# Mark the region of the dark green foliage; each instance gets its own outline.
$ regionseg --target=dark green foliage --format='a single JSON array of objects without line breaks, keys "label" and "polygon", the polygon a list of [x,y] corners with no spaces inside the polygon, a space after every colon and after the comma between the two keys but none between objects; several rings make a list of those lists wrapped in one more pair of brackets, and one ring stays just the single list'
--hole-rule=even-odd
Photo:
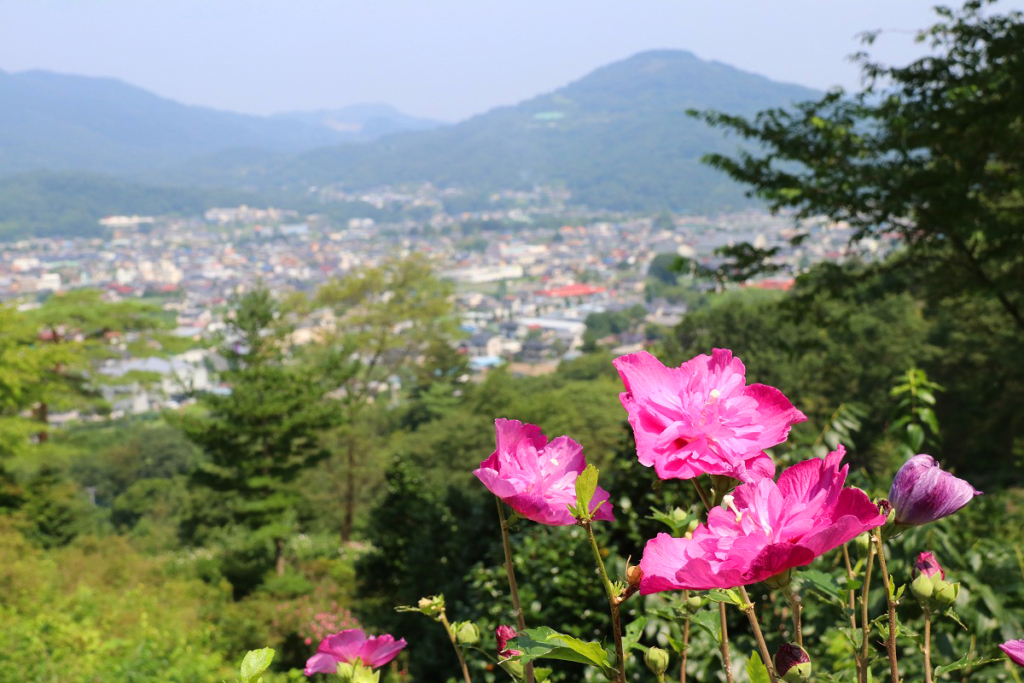
[{"label": "dark green foliage", "polygon": [[282,342],[286,330],[278,319],[278,307],[267,289],[260,287],[242,296],[236,303],[223,352],[231,368],[223,375],[230,387],[228,395],[202,395],[203,412],[183,415],[180,424],[188,439],[201,448],[206,457],[191,476],[198,497],[185,529],[187,539],[203,543],[221,535],[234,548],[229,554],[229,568],[240,582],[250,584],[270,566],[262,560],[276,558],[278,573],[284,572],[283,546],[285,538],[296,530],[295,509],[303,497],[295,485],[298,475],[328,455],[319,442],[319,432],[332,424],[331,402],[324,398],[325,390],[308,369],[284,364]]},{"label": "dark green foliage", "polygon": [[759,150],[732,157],[714,153],[705,157],[714,166],[751,187],[749,194],[765,199],[772,209],[793,208],[799,217],[824,216],[848,223],[856,229],[854,240],[870,237],[896,237],[906,246],[908,263],[934,272],[930,295],[940,297],[968,289],[996,299],[1019,335],[1024,329],[1024,212],[1020,211],[1024,188],[1024,131],[1019,117],[1024,105],[1024,22],[1019,12],[984,12],[985,0],[971,0],[959,11],[939,9],[940,22],[919,36],[933,48],[929,55],[903,67],[888,67],[859,56],[867,87],[851,97],[840,90],[790,109],[768,109],[747,120],[734,108],[729,114],[705,113],[700,117],[756,143]]}]

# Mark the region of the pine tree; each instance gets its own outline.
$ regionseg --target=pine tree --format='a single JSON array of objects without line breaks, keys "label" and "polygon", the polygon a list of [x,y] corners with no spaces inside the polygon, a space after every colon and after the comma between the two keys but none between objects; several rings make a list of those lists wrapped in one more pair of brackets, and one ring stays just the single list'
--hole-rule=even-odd
[{"label": "pine tree", "polygon": [[185,526],[186,536],[195,542],[232,539],[227,545],[241,548],[252,557],[244,576],[233,577],[237,594],[246,582],[257,583],[261,580],[250,573],[268,569],[264,560],[272,559],[277,574],[283,574],[287,565],[284,553],[286,538],[297,530],[296,509],[302,495],[295,485],[298,475],[328,455],[319,440],[320,433],[332,423],[332,406],[308,367],[287,363],[284,351],[288,328],[281,320],[279,305],[262,285],[237,299],[221,352],[228,361],[228,370],[221,375],[229,391],[202,395],[203,412],[184,415],[180,420],[187,437],[204,451],[207,460],[192,473],[192,482],[198,493],[192,516]]}]

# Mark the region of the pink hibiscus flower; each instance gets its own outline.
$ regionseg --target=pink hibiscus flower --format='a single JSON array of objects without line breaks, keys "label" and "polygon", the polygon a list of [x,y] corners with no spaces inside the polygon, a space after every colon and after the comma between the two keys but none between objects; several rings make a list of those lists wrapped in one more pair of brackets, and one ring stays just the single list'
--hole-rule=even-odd
[{"label": "pink hibiscus flower", "polygon": [[815,458],[796,464],[782,473],[777,483],[768,478],[736,487],[730,509],[715,507],[709,514],[707,524],[698,527],[689,539],[678,539],[662,533],[646,544],[640,566],[643,573],[640,592],[646,594],[667,590],[728,588],[756,583],[809,563],[816,557],[850,540],[865,531],[882,525],[886,518],[861,490],[843,487],[849,466],[838,467],[846,451],[841,446],[823,460]]},{"label": "pink hibiscus flower", "polygon": [[318,673],[336,673],[339,663],[354,663],[357,659],[370,668],[378,668],[393,660],[407,644],[404,638],[396,641],[392,635],[384,635],[368,638],[361,629],[349,629],[328,636],[321,641],[316,654],[307,661],[304,673],[308,676]]},{"label": "pink hibiscus flower", "polygon": [[793,424],[807,420],[778,389],[760,384],[746,385],[744,364],[728,350],[714,349],[711,355],[700,355],[675,368],[667,368],[650,353],[640,352],[617,358],[614,363],[627,390],[619,395],[634,433],[639,461],[646,466],[653,466],[660,479],[693,479],[703,474],[724,475],[747,482],[774,476],[774,464],[764,450],[785,441]]},{"label": "pink hibiscus flower", "polygon": [[[566,506],[576,504],[575,481],[586,465],[581,445],[564,435],[549,442],[536,425],[498,418],[495,422],[497,449],[474,473],[487,488],[525,518],[547,525],[570,525],[576,523]],[[613,518],[608,493],[599,487],[591,503],[592,512],[603,501],[594,518],[609,521]]]},{"label": "pink hibiscus flower", "polygon": [[1012,661],[1017,665],[1024,666],[1024,640],[1016,640],[1014,641],[1009,641],[1000,645],[999,646],[1008,657]]}]

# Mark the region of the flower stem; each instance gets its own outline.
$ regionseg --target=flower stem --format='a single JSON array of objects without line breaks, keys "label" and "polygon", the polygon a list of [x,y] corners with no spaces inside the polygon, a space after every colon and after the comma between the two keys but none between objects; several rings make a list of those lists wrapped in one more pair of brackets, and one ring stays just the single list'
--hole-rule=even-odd
[{"label": "flower stem", "polygon": [[451,626],[444,612],[439,615],[439,620],[443,625],[454,648],[458,657],[465,683],[472,683],[471,677],[467,665],[462,649],[459,647],[456,635]]},{"label": "flower stem", "polygon": [[623,650],[618,597],[615,589],[609,578],[590,522],[579,522],[586,531],[588,538],[604,587],[609,603],[616,651],[618,674],[617,683],[625,683],[625,659]]},{"label": "flower stem", "polygon": [[800,597],[790,588],[786,588],[785,595],[791,607],[795,639],[797,643],[801,648],[803,647],[802,626],[802,605]]},{"label": "flower stem", "polygon": [[764,638],[759,625],[757,617],[754,611],[754,606],[750,599],[744,586],[738,586],[737,588],[744,603],[743,610],[747,616],[752,628],[754,635],[759,647],[762,659],[769,676],[771,683],[778,683],[774,669],[774,666]]},{"label": "flower stem", "polygon": [[869,544],[866,565],[864,583],[861,596],[861,620],[862,636],[860,657],[863,667],[861,683],[868,683],[870,666],[868,656],[870,630],[869,607],[869,596],[874,560],[874,544]]},{"label": "flower stem", "polygon": [[733,683],[733,676],[731,668],[731,663],[728,637],[727,616],[725,603],[719,603],[720,620],[721,632],[720,649],[726,676],[727,683]]},{"label": "flower stem", "polygon": [[[513,562],[509,537],[508,524],[505,517],[502,499],[496,497],[499,518],[502,534],[506,568],[510,589],[510,593],[513,605],[513,610],[517,618],[518,631],[522,631],[526,629],[525,617],[520,603]],[[525,664],[526,683],[535,683],[533,662]]]},{"label": "flower stem", "polygon": [[932,683],[931,650],[931,618],[930,609],[924,608],[924,632],[923,649],[925,672],[925,683]]},{"label": "flower stem", "polygon": [[697,478],[690,479],[707,511],[710,512],[713,506],[707,493]]},{"label": "flower stem", "polygon": [[680,683],[686,683],[687,677],[687,673],[686,669],[688,657],[688,651],[690,636],[690,619],[688,616],[684,621],[682,637],[681,662],[680,667],[680,673],[679,677]]},{"label": "flower stem", "polygon": [[[851,639],[857,630],[856,603],[855,590],[849,590],[848,602],[849,616],[851,627]],[[841,548],[848,579],[853,582],[855,577],[848,549],[847,544],[843,544]],[[853,650],[858,683],[863,683],[862,663],[859,650],[854,646]]]},{"label": "flower stem", "polygon": [[880,568],[886,593],[888,612],[889,631],[887,641],[887,647],[890,664],[891,683],[899,683],[899,676],[896,647],[897,620],[895,608],[894,589],[886,565],[884,554],[884,547],[880,531],[876,528],[874,532],[874,536]]}]

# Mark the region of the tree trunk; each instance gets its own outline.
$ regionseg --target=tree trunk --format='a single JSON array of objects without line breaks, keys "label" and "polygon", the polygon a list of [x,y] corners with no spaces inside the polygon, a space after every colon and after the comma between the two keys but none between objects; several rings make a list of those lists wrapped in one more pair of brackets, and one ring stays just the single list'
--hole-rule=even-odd
[{"label": "tree trunk", "polygon": [[345,509],[342,533],[342,540],[346,543],[350,541],[352,533],[354,520],[355,494],[355,438],[350,435],[347,440],[345,476],[345,486],[346,490],[345,499]]},{"label": "tree trunk", "polygon": [[283,576],[286,570],[285,553],[284,554],[285,540],[279,537],[276,541],[276,549],[275,570],[277,576]]},{"label": "tree trunk", "polygon": [[41,431],[37,433],[37,437],[39,444],[48,441],[48,414],[49,416],[48,405],[46,402],[40,402],[35,411],[35,419],[43,425]]}]

